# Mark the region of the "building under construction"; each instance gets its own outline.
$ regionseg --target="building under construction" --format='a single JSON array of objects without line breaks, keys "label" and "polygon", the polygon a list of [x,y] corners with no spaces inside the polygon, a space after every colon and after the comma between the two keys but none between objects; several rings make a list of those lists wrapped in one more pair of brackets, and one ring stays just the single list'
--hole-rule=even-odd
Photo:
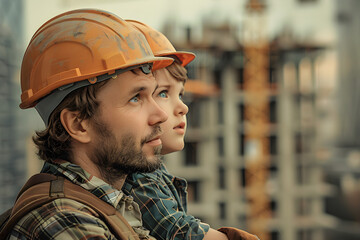
[{"label": "building under construction", "polygon": [[356,228],[359,224],[353,221],[345,230],[343,221],[328,213],[329,203],[339,194],[336,186],[325,180],[328,173],[324,171],[331,157],[332,140],[327,139],[330,134],[327,129],[334,129],[334,123],[328,123],[334,114],[334,89],[329,89],[327,84],[321,84],[324,60],[333,47],[305,41],[300,42],[285,31],[265,44],[253,45],[248,46],[228,22],[217,26],[204,24],[200,41],[193,42],[191,27],[185,30],[187,38],[183,42],[171,37],[173,33],[171,28],[165,28],[164,33],[176,44],[176,48],[195,52],[197,56],[196,60],[188,66],[189,78],[193,80],[186,87],[187,94],[186,100],[190,110],[188,114],[188,125],[185,150],[165,157],[170,172],[187,179],[189,183],[189,213],[196,216],[214,227],[231,226],[245,229],[257,234],[262,239],[310,240],[333,239],[356,239],[360,236]]}]

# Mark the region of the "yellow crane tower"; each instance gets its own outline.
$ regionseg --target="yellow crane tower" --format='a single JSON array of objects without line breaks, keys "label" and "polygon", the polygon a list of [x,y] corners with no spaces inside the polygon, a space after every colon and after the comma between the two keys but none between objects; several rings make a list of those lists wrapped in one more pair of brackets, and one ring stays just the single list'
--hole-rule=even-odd
[{"label": "yellow crane tower", "polygon": [[246,4],[246,10],[243,41],[245,59],[244,64],[244,90],[245,108],[244,115],[246,123],[245,126],[245,154],[246,152],[245,172],[246,196],[249,208],[248,223],[248,230],[252,233],[256,234],[261,240],[267,240],[271,237],[268,230],[268,221],[271,216],[271,210],[269,197],[266,189],[266,185],[268,177],[269,161],[270,154],[269,149],[269,96],[270,90],[269,79],[269,46],[266,34],[265,5],[262,0],[248,0]]}]

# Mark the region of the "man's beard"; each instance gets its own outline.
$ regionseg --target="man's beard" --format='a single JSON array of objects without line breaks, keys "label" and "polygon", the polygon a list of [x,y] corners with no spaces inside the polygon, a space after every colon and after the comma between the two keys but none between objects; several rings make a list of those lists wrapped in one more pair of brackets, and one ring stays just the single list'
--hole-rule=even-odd
[{"label": "man's beard", "polygon": [[[153,138],[161,132],[160,126],[158,125],[154,128],[152,133],[144,139],[143,138],[140,145],[136,143],[135,138],[132,134],[124,135],[120,141],[118,141],[112,132],[107,127],[104,123],[95,120],[94,125],[99,137],[96,144],[94,147],[91,158],[97,166],[103,179],[111,185],[120,179],[123,179],[126,175],[138,172],[146,173],[155,171],[156,169],[160,168],[161,164],[160,154],[161,152],[161,146],[155,147],[154,150],[154,156],[149,159],[141,149],[144,144],[148,141]],[[138,145],[140,149],[136,149]]]}]

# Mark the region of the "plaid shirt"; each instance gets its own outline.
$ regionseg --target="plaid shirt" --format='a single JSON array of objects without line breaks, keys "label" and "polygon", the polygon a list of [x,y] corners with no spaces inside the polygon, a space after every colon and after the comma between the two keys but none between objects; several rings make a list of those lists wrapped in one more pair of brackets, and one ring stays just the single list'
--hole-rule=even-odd
[{"label": "plaid shirt", "polygon": [[[9,240],[20,239],[39,239],[43,240],[52,239],[69,239],[73,240],[84,239],[103,239],[112,240],[116,238],[110,231],[106,224],[100,219],[98,214],[88,206],[70,199],[63,198],[59,198],[27,214],[17,223],[8,237]],[[47,163],[46,162],[41,172],[64,176],[74,183],[81,186],[99,198],[118,209],[137,233],[146,235],[149,231],[142,228],[141,215],[138,205],[133,201],[131,196],[127,196],[121,191],[114,188],[100,179],[91,175],[78,166],[67,162],[62,162],[60,165]]]},{"label": "plaid shirt", "polygon": [[187,184],[186,180],[171,175],[167,170],[163,163],[161,168],[151,173],[144,174],[144,173],[133,174],[128,176],[123,187],[124,192],[133,196],[135,201],[139,204],[142,215],[144,225],[147,229],[151,229],[149,234],[159,239],[193,239],[191,240],[203,239],[205,234],[209,231],[209,225],[203,223],[199,220],[192,216],[187,214],[187,191],[186,193]]}]

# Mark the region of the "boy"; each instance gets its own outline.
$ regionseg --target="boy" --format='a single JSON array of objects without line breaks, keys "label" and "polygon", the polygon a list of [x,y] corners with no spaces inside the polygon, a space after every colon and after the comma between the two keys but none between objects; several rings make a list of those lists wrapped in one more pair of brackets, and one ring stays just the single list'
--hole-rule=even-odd
[{"label": "boy", "polygon": [[[256,237],[245,232],[228,228],[220,229],[225,232],[232,231],[242,235],[243,238],[237,238],[241,235],[235,235],[236,238],[232,238],[219,231],[212,229],[209,225],[204,223],[192,216],[187,214],[187,184],[186,180],[171,175],[167,170],[163,163],[160,168],[152,173],[141,173],[129,175],[124,185],[123,190],[127,193],[132,195],[134,199],[140,206],[144,225],[147,229],[151,229],[151,235],[159,239],[256,239]],[[158,88],[154,93],[154,98],[157,103],[168,115],[168,120],[160,125],[163,132],[161,139],[163,144],[161,153],[162,155],[182,150],[184,146],[184,137],[186,129],[186,115],[188,111],[188,107],[183,103],[182,98],[184,91],[184,85],[187,79],[187,73],[185,66],[192,61],[195,57],[194,53],[176,51],[170,42],[163,34],[144,24],[136,21],[126,20],[130,23],[144,34],[155,56],[164,56],[174,58],[174,62],[168,67],[154,71],[154,75],[158,84]]]}]

